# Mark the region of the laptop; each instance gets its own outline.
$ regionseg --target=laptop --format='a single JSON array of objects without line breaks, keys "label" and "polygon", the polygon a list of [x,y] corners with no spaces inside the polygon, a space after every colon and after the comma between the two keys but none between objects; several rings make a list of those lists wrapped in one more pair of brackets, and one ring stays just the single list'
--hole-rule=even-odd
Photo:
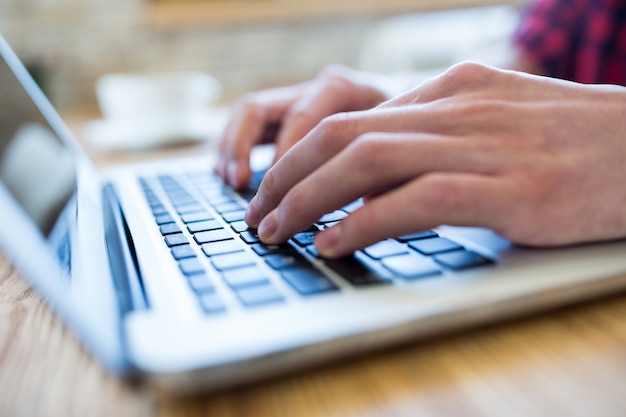
[{"label": "laptop", "polygon": [[[311,243],[316,232],[341,220],[360,205],[358,201],[326,215],[283,245],[264,246],[241,217],[255,188],[237,194],[211,173],[214,154],[117,167],[98,173],[5,41],[0,38],[0,248],[100,363],[111,372],[172,394],[213,390],[251,382],[333,360],[450,331],[544,310],[626,289],[626,240],[543,250],[517,247],[489,230],[443,226],[383,241],[341,260],[321,260]],[[262,169],[264,156],[260,151],[258,165]]]}]

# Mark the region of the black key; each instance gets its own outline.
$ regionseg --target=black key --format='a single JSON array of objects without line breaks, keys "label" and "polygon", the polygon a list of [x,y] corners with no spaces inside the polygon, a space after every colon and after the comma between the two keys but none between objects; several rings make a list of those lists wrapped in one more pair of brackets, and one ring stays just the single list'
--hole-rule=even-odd
[{"label": "black key", "polygon": [[252,286],[267,284],[269,283],[269,279],[263,270],[257,266],[246,267],[224,271],[222,276],[225,282],[231,287],[235,289]]},{"label": "black key", "polygon": [[397,238],[399,241],[404,242],[421,239],[428,238],[437,237],[438,235],[437,233],[431,230],[425,230],[427,231],[422,231],[405,235],[403,235]]},{"label": "black key", "polygon": [[179,266],[181,270],[184,274],[188,276],[198,274],[204,274],[204,268],[196,256],[192,258],[186,258],[179,261]]},{"label": "black key", "polygon": [[200,294],[211,293],[215,293],[215,287],[208,277],[202,273],[198,275],[193,275],[189,277],[188,282],[193,291]]},{"label": "black key", "polygon": [[409,246],[414,249],[425,255],[431,255],[439,253],[463,249],[462,246],[448,239],[440,237],[435,238],[423,239],[410,242]]},{"label": "black key", "polygon": [[413,279],[433,275],[440,274],[441,271],[437,264],[430,258],[416,254],[396,256],[383,259],[382,264],[395,274],[406,279]]},{"label": "black key", "polygon": [[234,222],[243,221],[245,218],[245,210],[242,209],[240,210],[224,213],[222,214],[222,218],[226,221],[230,223]]},{"label": "black key", "polygon": [[211,257],[211,261],[213,265],[217,270],[222,271],[229,269],[237,268],[241,268],[246,266],[250,266],[255,264],[255,260],[254,256],[246,252],[237,252],[228,254],[218,255]]},{"label": "black key", "polygon": [[162,225],[168,223],[173,223],[174,221],[170,214],[163,214],[161,215],[155,216],[155,220],[158,225]]},{"label": "black key", "polygon": [[210,294],[205,294],[199,297],[199,301],[201,306],[205,313],[209,314],[213,314],[222,313],[225,311],[225,306],[219,298],[216,293],[208,293]]},{"label": "black key", "polygon": [[352,284],[358,286],[384,283],[388,283],[391,281],[375,269],[370,267],[366,264],[354,256],[350,256],[341,259],[325,260],[325,265],[334,271],[343,278]]},{"label": "black key", "polygon": [[173,255],[176,260],[180,260],[181,259],[194,257],[196,256],[195,252],[192,247],[188,244],[184,244],[184,245],[175,246],[171,248],[172,255]]},{"label": "black key", "polygon": [[284,301],[284,296],[274,287],[269,284],[267,285],[256,286],[244,288],[236,292],[239,299],[245,306],[252,307],[275,303]]},{"label": "black key", "polygon": [[293,236],[293,240],[299,245],[303,247],[310,245],[313,243],[315,236],[320,232],[317,230],[313,231],[309,231],[298,233],[297,234]]},{"label": "black key", "polygon": [[450,269],[459,270],[491,264],[492,261],[468,250],[460,250],[436,255],[433,257],[436,262]]},{"label": "black key", "polygon": [[279,270],[292,267],[304,265],[309,265],[308,261],[303,256],[296,252],[297,253],[282,253],[270,254],[264,257],[264,258],[268,265],[274,269]]},{"label": "black key", "polygon": [[216,220],[212,219],[213,220],[207,220],[189,223],[187,224],[187,228],[191,233],[195,233],[199,232],[204,231],[214,230],[222,228],[221,224]]},{"label": "black key", "polygon": [[375,244],[364,249],[364,252],[369,256],[375,259],[380,259],[389,256],[399,255],[408,253],[408,250],[405,245],[398,242],[394,240],[385,240]]},{"label": "black key", "polygon": [[261,243],[251,245],[252,250],[260,256],[265,256],[271,254],[297,253],[291,245],[287,244],[272,245],[268,245]]},{"label": "black key", "polygon": [[169,248],[170,247],[179,245],[188,244],[189,243],[185,235],[181,233],[176,233],[174,234],[166,235],[165,237],[165,241]]},{"label": "black key", "polygon": [[209,220],[213,219],[213,216],[211,215],[206,211],[196,211],[198,212],[186,213],[185,213],[181,215],[181,219],[186,223],[196,222],[201,221]]},{"label": "black key", "polygon": [[240,234],[241,239],[245,242],[249,244],[260,243],[260,239],[258,237],[256,233],[256,230],[252,231],[247,231]]},{"label": "black key", "polygon": [[295,268],[289,268],[281,271],[281,275],[296,291],[302,295],[311,295],[331,291],[339,288],[319,271],[312,267],[297,267]]},{"label": "black key", "polygon": [[181,233],[181,230],[179,226],[175,223],[167,223],[160,226],[160,232],[162,235],[166,235],[176,233]]},{"label": "black key", "polygon": [[194,234],[194,239],[198,244],[202,244],[212,242],[225,240],[232,239],[232,237],[230,233],[224,229],[218,229],[214,230],[206,231]]},{"label": "black key", "polygon": [[226,240],[214,242],[206,243],[202,245],[202,249],[206,256],[210,257],[212,256],[243,251],[242,244],[234,239],[229,239],[231,240]]}]

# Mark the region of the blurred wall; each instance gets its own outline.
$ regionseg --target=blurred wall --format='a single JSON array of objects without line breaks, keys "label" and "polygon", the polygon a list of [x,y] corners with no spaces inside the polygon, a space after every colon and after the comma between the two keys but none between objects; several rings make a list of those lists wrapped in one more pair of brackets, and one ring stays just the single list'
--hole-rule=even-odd
[{"label": "blurred wall", "polygon": [[222,82],[227,98],[248,91],[309,78],[323,65],[330,62],[338,62],[353,66],[357,64],[359,43],[373,22],[365,18],[336,20],[212,27],[208,25],[187,28],[163,29],[150,24],[145,18],[149,0],[0,0],[0,31],[43,85],[44,89],[55,105],[62,109],[75,109],[81,106],[95,106],[94,82],[101,74],[111,72],[147,72],[186,69],[202,69],[215,76]]}]

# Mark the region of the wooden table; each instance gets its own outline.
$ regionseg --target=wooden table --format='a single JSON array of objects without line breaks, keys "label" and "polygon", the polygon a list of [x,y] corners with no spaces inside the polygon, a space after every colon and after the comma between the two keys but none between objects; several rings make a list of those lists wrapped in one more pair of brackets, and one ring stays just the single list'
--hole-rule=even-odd
[{"label": "wooden table", "polygon": [[[158,397],[141,386],[131,386],[104,372],[11,265],[0,254],[0,416],[207,416],[216,417],[239,416],[263,417],[268,416],[308,417],[347,416],[626,416],[626,294],[517,321],[444,336],[297,373],[250,386],[193,398],[170,399]],[[102,156],[105,164],[129,158]],[[167,153],[183,154],[194,149],[180,148]]]}]

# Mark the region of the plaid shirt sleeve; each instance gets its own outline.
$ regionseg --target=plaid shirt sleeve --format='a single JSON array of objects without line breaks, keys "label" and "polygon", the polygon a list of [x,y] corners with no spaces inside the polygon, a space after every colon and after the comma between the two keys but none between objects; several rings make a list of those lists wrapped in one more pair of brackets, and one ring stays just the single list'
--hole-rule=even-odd
[{"label": "plaid shirt sleeve", "polygon": [[528,8],[513,38],[514,44],[544,69],[546,75],[584,83],[606,83],[626,85],[626,0],[536,0]]}]

